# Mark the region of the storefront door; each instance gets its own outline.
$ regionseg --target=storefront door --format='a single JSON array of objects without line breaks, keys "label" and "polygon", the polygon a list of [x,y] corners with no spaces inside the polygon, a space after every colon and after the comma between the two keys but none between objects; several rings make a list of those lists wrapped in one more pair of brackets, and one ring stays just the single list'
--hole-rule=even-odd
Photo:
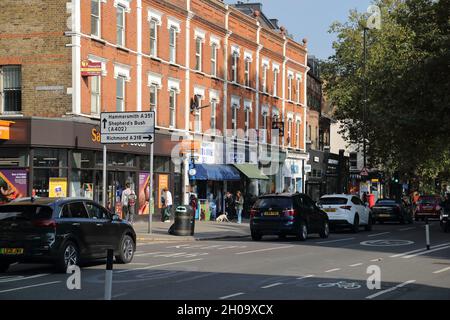
[{"label": "storefront door", "polygon": [[107,200],[106,204],[108,208],[118,214],[122,217],[122,208],[121,199],[123,190],[126,188],[125,185],[128,181],[132,190],[136,191],[136,172],[114,171],[109,171],[107,174]]}]

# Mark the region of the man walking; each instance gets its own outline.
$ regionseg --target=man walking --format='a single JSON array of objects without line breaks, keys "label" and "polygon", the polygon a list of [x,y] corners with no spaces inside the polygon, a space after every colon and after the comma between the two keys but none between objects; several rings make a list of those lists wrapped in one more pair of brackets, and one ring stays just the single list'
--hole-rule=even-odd
[{"label": "man walking", "polygon": [[134,192],[130,187],[130,183],[126,183],[125,186],[125,190],[123,190],[121,199],[123,216],[126,220],[131,222],[132,223],[133,223],[134,217],[134,208],[135,204],[136,196]]},{"label": "man walking", "polygon": [[171,192],[169,191],[167,187],[165,188],[164,188],[166,212],[165,222],[170,222],[170,220],[172,213],[172,207],[173,203],[172,196]]}]

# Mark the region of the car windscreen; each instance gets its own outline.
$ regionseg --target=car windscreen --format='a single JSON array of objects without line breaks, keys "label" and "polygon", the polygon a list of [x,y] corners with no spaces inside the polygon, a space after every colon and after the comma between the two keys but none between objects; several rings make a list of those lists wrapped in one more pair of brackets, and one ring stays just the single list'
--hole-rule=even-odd
[{"label": "car windscreen", "polygon": [[376,205],[378,205],[383,206],[381,205],[390,206],[395,206],[397,204],[395,200],[378,200],[375,204]]},{"label": "car windscreen", "polygon": [[348,200],[347,198],[337,197],[324,197],[319,200],[319,204],[322,205],[342,205],[347,204]]},{"label": "car windscreen", "polygon": [[292,198],[284,197],[264,197],[266,198],[261,198],[256,201],[254,205],[255,210],[256,209],[262,209],[266,208],[281,209],[292,208],[292,202],[293,204]]},{"label": "car windscreen", "polygon": [[20,220],[25,221],[45,219],[51,219],[53,211],[51,207],[47,206],[35,205],[2,205],[0,208],[0,221],[5,221]]},{"label": "car windscreen", "polygon": [[433,205],[437,203],[439,201],[435,198],[422,198],[420,199],[419,199],[418,203],[420,204],[424,204],[424,205],[426,204]]}]

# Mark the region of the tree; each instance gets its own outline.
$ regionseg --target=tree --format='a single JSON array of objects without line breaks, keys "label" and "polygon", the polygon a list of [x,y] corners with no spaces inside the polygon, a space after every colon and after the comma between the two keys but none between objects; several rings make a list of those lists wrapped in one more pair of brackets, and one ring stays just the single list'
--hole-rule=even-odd
[{"label": "tree", "polygon": [[330,32],[337,33],[337,40],[333,43],[334,55],[321,62],[322,75],[325,81],[324,91],[335,107],[334,117],[342,123],[342,132],[349,143],[361,145],[364,130],[366,130],[369,164],[374,167],[381,165],[388,172],[398,171],[413,176],[436,177],[439,172],[448,171],[450,166],[450,144],[449,63],[450,59],[449,0],[434,1],[430,0],[377,0],[373,2],[380,7],[382,18],[381,30],[368,30],[366,75],[367,87],[367,117],[365,127],[362,116],[364,75],[363,70],[363,30],[368,14],[350,11],[347,23],[336,22],[331,25]]}]

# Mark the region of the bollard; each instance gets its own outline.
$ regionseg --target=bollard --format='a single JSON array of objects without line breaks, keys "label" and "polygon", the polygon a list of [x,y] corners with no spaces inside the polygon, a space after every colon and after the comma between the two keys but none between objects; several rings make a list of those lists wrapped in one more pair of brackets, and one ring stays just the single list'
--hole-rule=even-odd
[{"label": "bollard", "polygon": [[429,229],[428,218],[426,218],[426,227],[425,225],[426,233],[426,246],[427,250],[430,250],[430,240]]},{"label": "bollard", "polygon": [[107,300],[111,300],[112,285],[113,265],[113,249],[107,249],[107,262],[106,266],[105,283],[105,294],[104,299]]}]

